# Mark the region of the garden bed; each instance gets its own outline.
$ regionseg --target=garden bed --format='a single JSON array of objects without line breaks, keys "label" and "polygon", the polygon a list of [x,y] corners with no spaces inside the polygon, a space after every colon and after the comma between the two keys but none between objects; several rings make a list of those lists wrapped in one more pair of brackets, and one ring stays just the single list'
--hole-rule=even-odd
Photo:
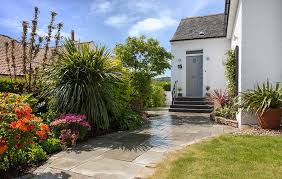
[{"label": "garden bed", "polygon": [[217,122],[215,123],[231,126],[237,128],[238,128],[238,122],[236,120],[228,119],[222,117],[216,116],[213,114],[211,114],[210,117],[211,120]]},{"label": "garden bed", "polygon": [[239,135],[247,135],[264,136],[282,136],[282,128],[279,129],[281,130],[270,130],[262,129],[258,126],[253,126],[249,129],[247,129],[239,131],[234,134]]}]

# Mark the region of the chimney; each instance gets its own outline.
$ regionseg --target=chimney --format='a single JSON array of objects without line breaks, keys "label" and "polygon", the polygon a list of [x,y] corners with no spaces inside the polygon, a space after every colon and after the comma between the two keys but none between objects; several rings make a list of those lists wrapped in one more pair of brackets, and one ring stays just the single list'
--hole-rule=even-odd
[{"label": "chimney", "polygon": [[72,30],[71,33],[71,40],[74,41],[75,41],[75,37],[74,30]]}]

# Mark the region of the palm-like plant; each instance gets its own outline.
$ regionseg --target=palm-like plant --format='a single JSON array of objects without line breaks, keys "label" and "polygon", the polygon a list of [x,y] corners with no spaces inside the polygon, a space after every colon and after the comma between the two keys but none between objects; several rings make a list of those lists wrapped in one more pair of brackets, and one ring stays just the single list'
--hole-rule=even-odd
[{"label": "palm-like plant", "polygon": [[257,86],[252,90],[246,90],[248,91],[242,93],[241,96],[241,106],[247,110],[248,111],[253,111],[257,113],[258,114],[263,114],[267,109],[274,108],[278,108],[281,106],[282,102],[282,89],[278,82],[276,85],[272,85],[268,80],[267,82],[262,84],[262,85],[257,84]]},{"label": "palm-like plant", "polygon": [[208,100],[210,100],[214,102],[216,104],[223,108],[227,105],[229,104],[230,100],[226,92],[227,91],[220,90],[222,89],[218,90],[217,89],[212,92],[212,93],[208,98]]},{"label": "palm-like plant", "polygon": [[58,51],[58,54],[50,65],[46,66],[45,73],[43,79],[48,82],[46,90],[51,98],[51,105],[60,112],[68,112],[80,114],[86,114],[88,119],[95,127],[104,129],[109,127],[109,118],[108,111],[114,109],[113,96],[113,87],[119,80],[118,76],[119,72],[118,67],[112,63],[111,57],[111,53],[107,50],[105,46],[101,46],[95,45],[91,48],[89,44],[76,44],[71,40],[65,40],[64,47]]}]

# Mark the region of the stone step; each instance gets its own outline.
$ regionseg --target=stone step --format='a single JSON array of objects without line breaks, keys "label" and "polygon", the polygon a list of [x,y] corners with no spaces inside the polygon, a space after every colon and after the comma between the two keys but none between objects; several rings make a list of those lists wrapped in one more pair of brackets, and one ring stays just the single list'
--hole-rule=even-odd
[{"label": "stone step", "polygon": [[170,108],[169,111],[172,112],[180,112],[195,113],[210,113],[214,110],[210,109],[194,109],[180,108]]},{"label": "stone step", "polygon": [[213,105],[213,102],[207,101],[174,101],[174,105]]},{"label": "stone step", "polygon": [[178,104],[173,104],[175,105],[171,105],[170,108],[179,108],[194,109],[213,109],[213,105],[206,105],[208,104],[204,105],[192,105]]},{"label": "stone step", "polygon": [[174,99],[176,100],[174,101],[206,101],[206,98],[194,97],[178,97]]}]

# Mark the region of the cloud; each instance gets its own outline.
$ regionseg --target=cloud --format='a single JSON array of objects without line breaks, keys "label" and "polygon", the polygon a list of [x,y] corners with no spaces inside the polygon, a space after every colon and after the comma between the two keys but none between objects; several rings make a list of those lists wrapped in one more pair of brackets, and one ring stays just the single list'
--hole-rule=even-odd
[{"label": "cloud", "polygon": [[123,15],[125,14],[121,15],[112,16],[106,19],[104,23],[109,26],[115,27],[118,28],[126,24],[127,22],[128,24],[129,18],[128,19],[127,15]]},{"label": "cloud", "polygon": [[107,13],[111,11],[113,6],[113,5],[110,1],[104,0],[100,0],[98,1],[93,1],[90,7],[91,12],[94,13]]},{"label": "cloud", "polygon": [[141,21],[136,22],[129,30],[128,33],[131,36],[138,36],[142,34],[143,33],[149,33],[158,31],[175,25],[178,23],[176,20],[169,16],[163,16],[159,18],[147,18]]},{"label": "cloud", "polygon": [[191,11],[191,15],[195,15],[199,13],[198,12],[205,8],[205,7],[209,5],[210,1],[208,0],[197,0],[195,5],[193,7]]},{"label": "cloud", "polygon": [[0,21],[0,26],[2,26],[13,30],[18,31],[22,29],[21,21],[19,19],[15,18],[1,18]]}]

